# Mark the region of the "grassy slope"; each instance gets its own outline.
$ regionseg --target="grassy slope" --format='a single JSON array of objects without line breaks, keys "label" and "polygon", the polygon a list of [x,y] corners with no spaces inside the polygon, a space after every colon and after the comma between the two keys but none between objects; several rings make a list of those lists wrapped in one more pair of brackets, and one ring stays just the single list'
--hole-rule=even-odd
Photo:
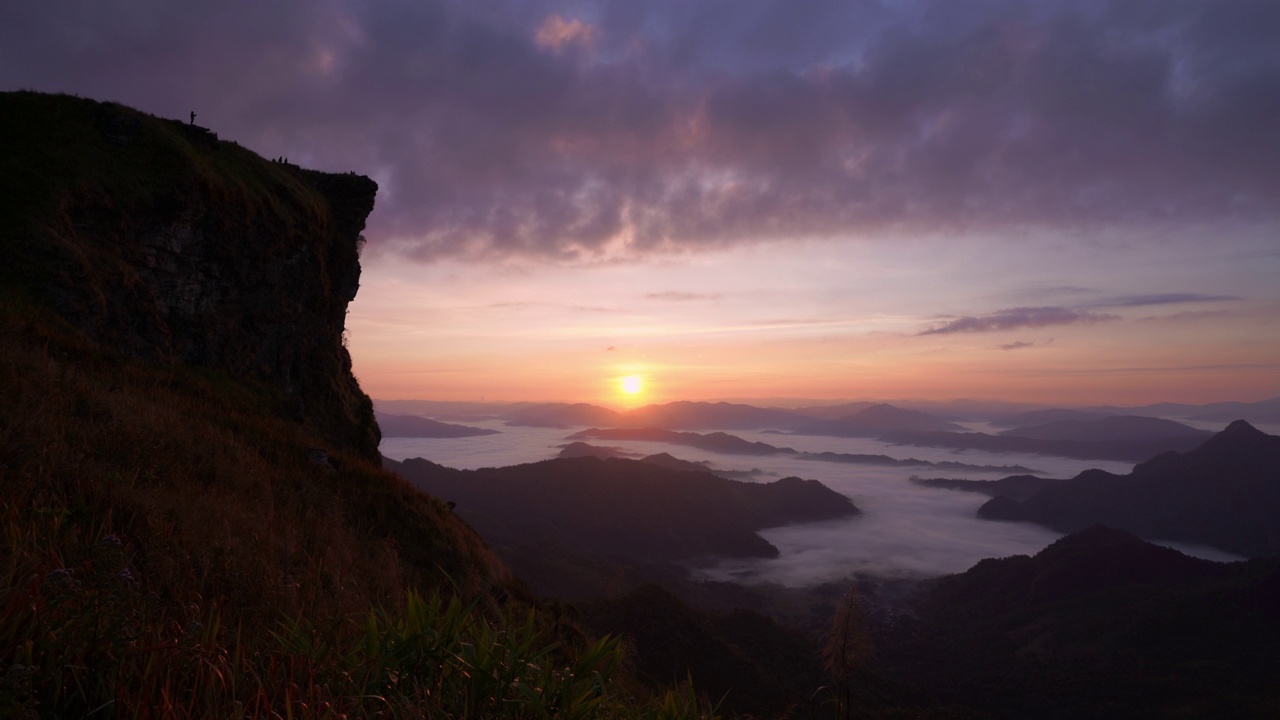
[{"label": "grassy slope", "polygon": [[[524,590],[474,533],[441,504],[367,461],[359,451],[332,451],[333,466],[312,462],[310,448],[335,446],[281,412],[279,392],[219,371],[127,358],[89,339],[42,305],[42,290],[68,256],[90,267],[119,260],[65,232],[65,205],[91,196],[99,203],[141,206],[170,173],[203,159],[187,156],[176,124],[140,115],[149,158],[135,167],[119,167],[77,143],[98,104],[21,92],[0,133],[34,121],[72,129],[57,144],[22,151],[0,174],[0,247],[7,257],[0,275],[0,591],[0,716],[253,717],[310,716],[514,716],[687,717],[707,712],[688,692],[669,694],[652,705],[636,704],[610,679],[621,655],[616,642],[589,646],[530,602]],[[280,222],[322,211],[318,196],[293,176],[273,177],[271,164],[238,148],[201,176]]]},{"label": "grassy slope", "polygon": [[[325,214],[324,198],[298,174],[231,143],[221,144],[219,153],[206,153],[179,122],[151,117],[118,105],[29,92],[5,93],[5,112],[0,115],[0,137],[6,138],[6,170],[0,174],[0,249],[15,262],[6,263],[0,276],[6,290],[36,290],[51,277],[49,245],[32,239],[51,240],[54,250],[115,266],[120,260],[93,248],[75,245],[63,225],[71,205],[100,203],[109,208],[130,208],[183,201],[183,189],[196,176],[203,187],[227,202],[242,202],[260,217],[268,217],[285,229]],[[106,136],[126,138],[130,151],[123,154]],[[40,137],[43,142],[27,144],[14,139]],[[228,223],[252,222],[251,218],[227,218]]]}]

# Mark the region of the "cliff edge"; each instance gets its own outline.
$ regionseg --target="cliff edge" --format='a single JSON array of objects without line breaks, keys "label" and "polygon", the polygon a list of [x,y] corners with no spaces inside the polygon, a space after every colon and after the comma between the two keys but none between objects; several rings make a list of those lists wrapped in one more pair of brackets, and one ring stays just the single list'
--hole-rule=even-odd
[{"label": "cliff edge", "polygon": [[376,183],[356,174],[325,174],[266,159],[197,125],[154,117],[120,105],[60,95],[20,92],[0,94],[0,151],[10,168],[0,176],[0,242],[7,261],[0,271],[0,286],[20,299],[50,309],[87,336],[124,356],[211,368],[269,387],[277,413],[303,422],[337,448],[376,460],[379,435],[369,398],[359,389],[344,342],[344,315],[359,286],[361,232],[374,204]]}]

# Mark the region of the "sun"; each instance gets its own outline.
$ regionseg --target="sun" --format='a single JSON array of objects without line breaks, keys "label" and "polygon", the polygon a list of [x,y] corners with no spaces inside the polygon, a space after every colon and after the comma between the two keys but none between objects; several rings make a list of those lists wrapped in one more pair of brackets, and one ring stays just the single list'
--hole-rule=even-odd
[{"label": "sun", "polygon": [[619,381],[621,390],[624,394],[634,396],[642,392],[643,388],[643,379],[637,375],[623,376]]}]

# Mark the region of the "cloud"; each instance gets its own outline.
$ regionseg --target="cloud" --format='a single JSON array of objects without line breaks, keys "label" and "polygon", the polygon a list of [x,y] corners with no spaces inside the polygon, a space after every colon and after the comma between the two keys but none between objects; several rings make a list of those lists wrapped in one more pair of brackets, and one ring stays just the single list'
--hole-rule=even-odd
[{"label": "cloud", "polygon": [[718,300],[721,296],[717,294],[698,293],[673,291],[648,293],[643,297],[652,300],[675,302],[688,302]]},{"label": "cloud", "polygon": [[548,16],[538,28],[534,39],[539,46],[558,52],[563,50],[567,47],[576,46],[590,49],[598,30],[589,24],[576,19],[567,21],[557,14],[553,14]]},{"label": "cloud", "polygon": [[1190,293],[1165,293],[1159,294],[1119,296],[1090,304],[1090,307],[1137,307],[1191,303],[1210,303],[1241,300],[1238,296],[1230,295],[1213,295]]},{"label": "cloud", "polygon": [[547,308],[565,310],[576,312],[617,315],[629,312],[627,309],[602,306],[596,306],[573,304],[566,304],[551,302],[517,301],[507,301],[487,304],[482,307],[487,309],[510,310],[543,309]]},{"label": "cloud", "polygon": [[1036,344],[1030,341],[1016,341],[1011,343],[999,345],[998,347],[1003,350],[1014,350],[1032,347]]},{"label": "cloud", "polygon": [[173,3],[69,1],[13,4],[0,11],[0,87],[65,91],[124,102],[173,118],[194,109],[211,128],[268,156],[284,155],[313,167],[370,174],[382,188],[368,232],[371,250],[428,262],[442,257],[587,259],[685,252],[748,242],[919,231],[960,232],[1043,227],[1082,230],[1125,224],[1270,221],[1280,215],[1280,52],[1280,7],[1272,0],[1196,3],[1161,0],[989,0],[982,3],[764,0],[756,3],[578,3],[571,19],[549,0],[426,0]]},{"label": "cloud", "polygon": [[1235,317],[1236,313],[1228,311],[1185,311],[1163,316],[1149,316],[1141,318],[1137,322],[1165,322],[1174,323],[1197,322],[1208,320],[1220,320]]},{"label": "cloud", "polygon": [[1112,321],[1120,319],[1118,315],[1059,307],[1020,307],[1000,310],[983,316],[967,316],[956,318],[944,323],[919,332],[917,336],[928,335],[1000,331],[1024,328],[1035,328],[1055,325],[1084,324]]}]

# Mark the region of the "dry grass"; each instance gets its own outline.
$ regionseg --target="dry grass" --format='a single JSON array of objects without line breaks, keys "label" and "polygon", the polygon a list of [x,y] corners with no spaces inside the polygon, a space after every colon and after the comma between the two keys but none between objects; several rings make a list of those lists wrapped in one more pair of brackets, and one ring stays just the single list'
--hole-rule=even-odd
[{"label": "dry grass", "polygon": [[308,457],[318,440],[269,412],[271,394],[223,375],[178,366],[158,368],[113,356],[41,312],[0,304],[0,472],[4,489],[0,520],[0,717],[562,717],[709,717],[715,711],[685,688],[637,703],[614,678],[623,650],[615,641],[590,644],[537,608],[475,534],[438,502],[358,457],[334,452],[334,467],[319,466]]},{"label": "dry grass", "polygon": [[[156,309],[145,301],[134,238],[147,217],[179,213],[193,202],[232,211],[215,214],[235,268],[273,262],[273,241],[318,243],[317,283],[335,282],[331,273],[356,268],[357,237],[374,190],[366,178],[315,173],[266,161],[232,143],[216,144],[197,130],[112,104],[34,93],[4,93],[0,132],[6,163],[0,178],[0,434],[0,717],[553,717],[685,717],[710,713],[689,691],[668,694],[658,704],[636,704],[609,679],[621,651],[616,643],[592,644],[539,608],[476,534],[439,502],[376,466],[376,436],[370,403],[351,378],[346,350],[311,359],[312,382],[300,391],[318,403],[301,418],[299,400],[238,370],[232,373],[169,362],[165,352],[142,353],[149,362],[119,355],[117,331],[164,325],[131,322]],[[213,337],[231,336],[224,317],[204,329]],[[314,450],[326,450],[329,462],[316,463]]]}]

